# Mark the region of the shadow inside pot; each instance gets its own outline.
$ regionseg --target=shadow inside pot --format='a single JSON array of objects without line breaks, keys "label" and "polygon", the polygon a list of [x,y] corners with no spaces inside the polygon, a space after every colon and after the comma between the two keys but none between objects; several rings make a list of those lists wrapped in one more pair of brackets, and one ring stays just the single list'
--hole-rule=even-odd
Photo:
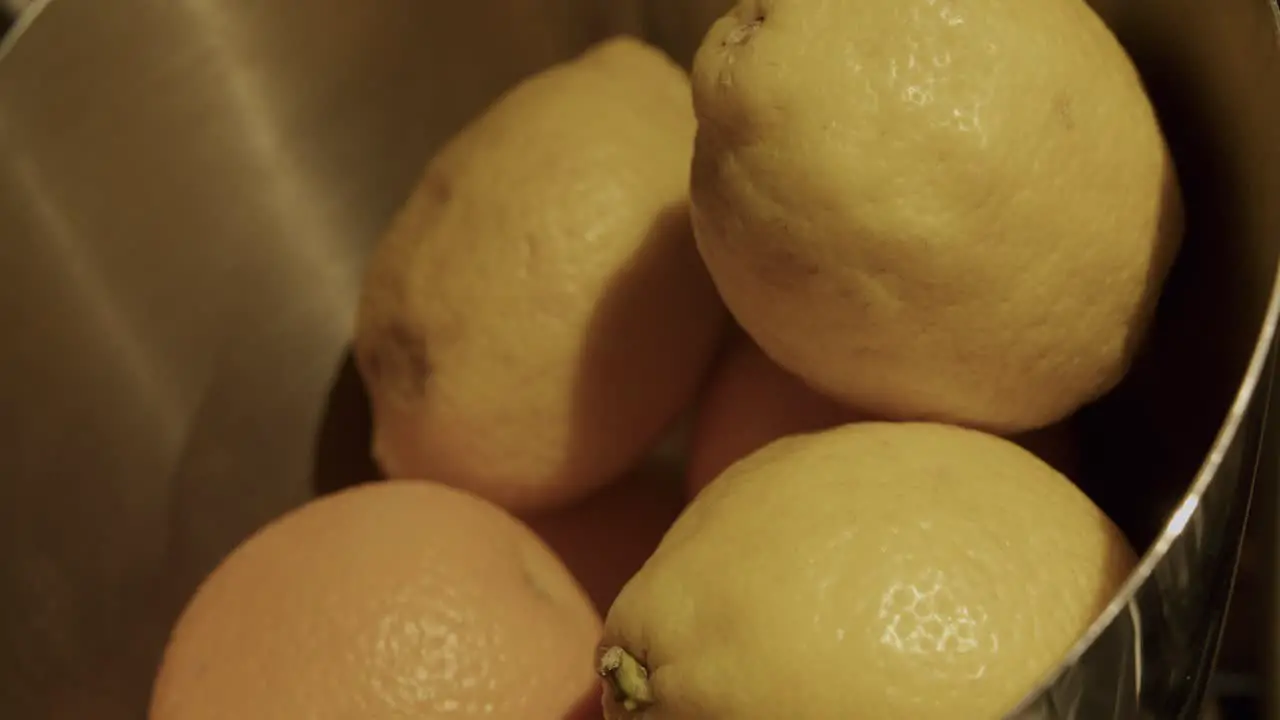
[{"label": "shadow inside pot", "polygon": [[320,422],[316,443],[312,487],[317,496],[339,491],[352,486],[383,479],[383,475],[371,457],[372,419],[368,398],[354,360],[354,354],[348,346],[331,387]]}]

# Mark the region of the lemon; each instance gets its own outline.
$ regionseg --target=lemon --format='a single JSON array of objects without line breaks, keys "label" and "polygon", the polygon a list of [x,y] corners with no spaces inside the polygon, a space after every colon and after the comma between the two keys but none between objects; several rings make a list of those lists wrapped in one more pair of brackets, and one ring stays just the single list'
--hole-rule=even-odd
[{"label": "lemon", "polygon": [[1127,371],[1148,326],[1181,237],[1184,217],[1176,174],[1152,105],[1128,56],[1100,19],[1080,0],[867,0],[857,3],[816,0],[744,0],[713,25],[696,54],[692,77],[698,125],[692,177],[692,213],[699,248],[730,311],[771,358],[821,391],[876,417],[951,422],[1007,435],[1050,425],[1112,389]]},{"label": "lemon", "polygon": [[695,124],[686,73],[660,52],[637,40],[621,37],[602,42],[575,59],[537,73],[514,87],[440,150],[373,253],[364,282],[354,343],[358,365],[371,399],[374,423],[373,453],[387,476],[427,477],[462,487],[513,510],[526,511],[566,505],[626,473],[693,399],[728,318],[693,242],[688,211],[688,185]]},{"label": "lemon", "polygon": [[733,465],[698,495],[608,611],[599,669],[606,678],[606,717],[652,720],[941,720],[997,718],[1013,708],[1064,655],[1097,617],[1135,564],[1135,554],[1110,519],[1062,475],[1013,442],[975,430],[939,424],[866,422],[778,440]]}]

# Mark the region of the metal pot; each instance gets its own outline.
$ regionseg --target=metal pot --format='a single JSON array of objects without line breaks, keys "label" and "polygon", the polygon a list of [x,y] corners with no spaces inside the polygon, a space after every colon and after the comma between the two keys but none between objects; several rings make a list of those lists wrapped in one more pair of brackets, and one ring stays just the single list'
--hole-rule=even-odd
[{"label": "metal pot", "polygon": [[[135,719],[145,712],[151,677],[170,624],[196,584],[234,545],[263,523],[320,492],[377,476],[368,459],[368,416],[347,349],[353,303],[365,255],[433,149],[504,87],[614,31],[646,34],[686,62],[715,7],[658,0],[492,0],[448,3],[413,0],[63,0],[36,6],[0,48],[0,312],[6,334],[0,361],[3,451],[0,455],[0,717]],[[1098,7],[1136,58],[1162,113],[1188,196],[1190,235],[1163,302],[1147,353],[1124,386],[1080,415],[1087,453],[1081,483],[1147,553],[1139,570],[1088,638],[1018,713],[1026,718],[1190,718],[1197,713],[1216,650],[1257,466],[1275,472],[1274,432],[1267,431],[1280,233],[1280,64],[1272,5],[1265,0],[1099,0]]]}]

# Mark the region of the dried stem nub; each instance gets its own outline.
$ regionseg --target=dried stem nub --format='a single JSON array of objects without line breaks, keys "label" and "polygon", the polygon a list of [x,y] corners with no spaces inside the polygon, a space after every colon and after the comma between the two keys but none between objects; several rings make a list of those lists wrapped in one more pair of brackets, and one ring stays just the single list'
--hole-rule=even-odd
[{"label": "dried stem nub", "polygon": [[630,712],[635,712],[653,704],[654,698],[648,677],[648,671],[642,663],[621,647],[611,645],[601,654],[598,665],[598,674],[608,682],[614,692],[614,699]]}]

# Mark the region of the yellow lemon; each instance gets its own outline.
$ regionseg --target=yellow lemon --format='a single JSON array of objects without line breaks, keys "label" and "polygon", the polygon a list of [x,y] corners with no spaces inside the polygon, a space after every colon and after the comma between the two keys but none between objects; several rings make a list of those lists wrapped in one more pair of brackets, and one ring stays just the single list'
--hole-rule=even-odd
[{"label": "yellow lemon", "polygon": [[637,462],[694,396],[728,318],[693,244],[688,211],[689,170],[695,124],[686,74],[659,51],[636,40],[616,37],[521,82],[448,143],[430,163],[417,187],[375,250],[365,279],[355,338],[356,358],[374,409],[374,454],[388,476],[438,478],[521,512],[565,505],[623,474]]},{"label": "yellow lemon", "polygon": [[605,710],[607,718],[657,720],[940,720],[999,718],[1051,671],[1101,612],[1135,564],[1135,554],[1109,518],[1062,475],[1011,441],[974,430],[939,424],[866,422],[778,440],[732,466],[699,494],[669,531],[651,558],[623,589],[608,613],[599,669],[606,678]]},{"label": "yellow lemon", "polygon": [[1050,425],[1110,390],[1129,369],[1180,241],[1184,219],[1176,174],[1152,105],[1129,58],[1101,20],[1080,0],[869,0],[854,3],[817,0],[743,0],[709,30],[693,64],[693,93],[698,122],[691,190],[697,243],[723,298],[737,319],[771,358],[821,391],[876,417],[949,422],[1009,434]]}]

